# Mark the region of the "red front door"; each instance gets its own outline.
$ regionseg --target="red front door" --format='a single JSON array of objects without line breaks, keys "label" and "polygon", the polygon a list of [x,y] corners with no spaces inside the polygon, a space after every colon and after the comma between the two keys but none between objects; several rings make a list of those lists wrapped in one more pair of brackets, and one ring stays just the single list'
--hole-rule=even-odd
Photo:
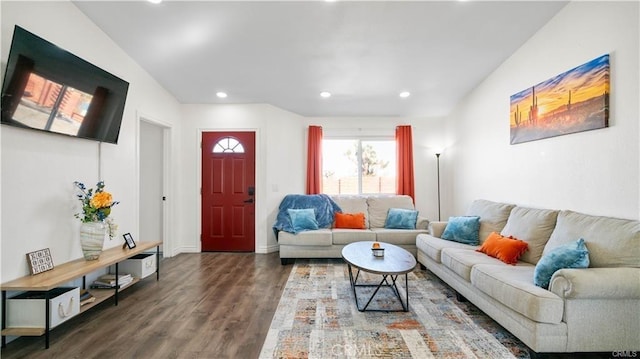
[{"label": "red front door", "polygon": [[255,250],[255,132],[204,132],[202,136],[202,224],[201,245],[202,251],[242,251],[251,252]]}]

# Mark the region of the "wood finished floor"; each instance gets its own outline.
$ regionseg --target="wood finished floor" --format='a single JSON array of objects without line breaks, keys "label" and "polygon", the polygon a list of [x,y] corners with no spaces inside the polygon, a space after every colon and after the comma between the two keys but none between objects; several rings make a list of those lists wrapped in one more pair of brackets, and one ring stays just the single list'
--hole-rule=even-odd
[{"label": "wood finished floor", "polygon": [[265,338],[292,266],[281,266],[278,253],[264,254],[222,253],[204,253],[200,254],[183,254],[161,261],[160,282],[152,276],[123,291],[118,306],[114,306],[112,298],[51,331],[50,349],[44,350],[44,337],[21,337],[7,344],[0,354],[3,359],[16,358],[238,358],[246,359],[257,358]]}]

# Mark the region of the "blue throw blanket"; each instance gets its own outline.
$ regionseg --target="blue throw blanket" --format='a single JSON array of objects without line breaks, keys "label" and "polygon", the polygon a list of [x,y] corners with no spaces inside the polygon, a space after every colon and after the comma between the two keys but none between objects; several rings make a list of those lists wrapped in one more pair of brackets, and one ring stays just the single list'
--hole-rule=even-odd
[{"label": "blue throw blanket", "polygon": [[278,235],[278,231],[284,231],[292,233],[297,233],[293,227],[287,209],[299,209],[314,208],[319,228],[330,228],[334,220],[334,213],[343,211],[327,194],[303,195],[295,194],[285,195],[280,205],[276,221],[273,228],[277,240]]}]

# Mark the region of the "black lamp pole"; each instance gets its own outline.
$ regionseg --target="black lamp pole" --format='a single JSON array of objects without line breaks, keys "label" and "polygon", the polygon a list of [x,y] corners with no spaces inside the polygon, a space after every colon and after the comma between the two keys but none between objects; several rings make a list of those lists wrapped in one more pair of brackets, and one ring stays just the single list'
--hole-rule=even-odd
[{"label": "black lamp pole", "polygon": [[438,206],[438,221],[441,221],[441,209],[440,190],[440,170],[439,161],[440,153],[436,153],[437,161],[437,186]]}]

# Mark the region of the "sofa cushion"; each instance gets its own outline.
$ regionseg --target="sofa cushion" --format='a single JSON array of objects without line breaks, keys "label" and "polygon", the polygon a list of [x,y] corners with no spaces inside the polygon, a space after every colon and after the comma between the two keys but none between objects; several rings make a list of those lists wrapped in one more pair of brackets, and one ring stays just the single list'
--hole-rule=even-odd
[{"label": "sofa cushion", "polygon": [[504,227],[511,211],[514,205],[510,204],[500,203],[480,199],[473,201],[466,214],[467,216],[480,216],[479,240],[481,244],[488,236],[492,232],[500,233]]},{"label": "sofa cushion", "polygon": [[391,208],[388,210],[387,217],[385,223],[384,228],[389,229],[416,229],[416,224],[418,215],[418,211],[410,209],[395,208]]},{"label": "sofa cushion", "polygon": [[305,209],[287,209],[291,221],[291,225],[296,233],[298,232],[310,230],[318,230],[318,223],[316,219],[315,210],[312,208]]},{"label": "sofa cushion", "polygon": [[514,207],[511,211],[506,224],[500,233],[502,236],[512,236],[528,243],[528,249],[519,260],[532,264],[536,264],[541,257],[544,247],[555,227],[557,216],[559,211],[555,210],[527,208],[525,207]]},{"label": "sofa cushion", "polygon": [[474,266],[471,273],[471,283],[478,289],[513,310],[536,322],[549,323],[560,323],[563,316],[564,302],[561,298],[549,291],[534,285],[532,281],[534,266],[524,262],[519,262],[517,266],[481,264]]},{"label": "sofa cushion", "polygon": [[310,246],[316,246],[321,245],[332,246],[332,231],[329,229],[317,229],[319,230],[300,232],[296,234],[288,232],[283,231],[279,233],[278,242],[281,244],[289,245]]},{"label": "sofa cushion", "polygon": [[416,247],[426,255],[438,263],[441,263],[441,253],[443,249],[448,248],[460,248],[474,250],[478,248],[478,247],[451,241],[440,239],[442,238],[435,237],[429,234],[419,234],[416,238]]},{"label": "sofa cushion", "polygon": [[411,197],[406,195],[394,195],[392,196],[373,196],[367,197],[369,220],[369,228],[384,228],[389,208],[414,209],[413,201]]},{"label": "sofa cushion", "polygon": [[369,220],[367,199],[365,196],[349,195],[336,195],[331,197],[342,210],[342,213],[364,213],[365,217],[365,228],[369,228]]},{"label": "sofa cushion", "polygon": [[497,232],[492,232],[477,251],[498,259],[507,264],[515,265],[522,254],[526,251],[528,246],[527,242],[511,237],[506,237],[496,233]]},{"label": "sofa cushion", "polygon": [[441,261],[443,265],[467,281],[470,281],[470,277],[473,266],[481,263],[485,264],[506,265],[497,259],[478,252],[474,250],[470,250],[465,248],[444,248],[441,253]]},{"label": "sofa cushion", "polygon": [[543,251],[543,255],[548,253],[555,248],[563,244],[583,238],[589,251],[590,267],[640,267],[640,221],[588,215],[566,210],[562,210],[558,215],[556,226]]},{"label": "sofa cushion", "polygon": [[332,232],[333,236],[333,244],[340,245],[347,244],[360,241],[376,241],[376,234],[370,230],[343,229],[334,228]]},{"label": "sofa cushion", "polygon": [[442,239],[458,242],[471,245],[479,245],[479,223],[480,217],[474,216],[463,216],[461,217],[450,217],[442,235]]},{"label": "sofa cushion", "polygon": [[395,229],[373,228],[370,230],[376,234],[376,240],[380,242],[384,242],[393,244],[398,245],[416,245],[416,236],[422,233],[427,233],[427,230],[417,230]]},{"label": "sofa cushion", "polygon": [[355,213],[345,213],[335,212],[335,223],[334,228],[353,229],[366,229],[365,222],[365,216],[363,212]]},{"label": "sofa cushion", "polygon": [[568,268],[589,268],[589,252],[584,243],[584,239],[577,240],[557,247],[545,254],[535,266],[533,282],[536,285],[546,289],[549,287],[550,280],[555,272],[561,269]]}]

